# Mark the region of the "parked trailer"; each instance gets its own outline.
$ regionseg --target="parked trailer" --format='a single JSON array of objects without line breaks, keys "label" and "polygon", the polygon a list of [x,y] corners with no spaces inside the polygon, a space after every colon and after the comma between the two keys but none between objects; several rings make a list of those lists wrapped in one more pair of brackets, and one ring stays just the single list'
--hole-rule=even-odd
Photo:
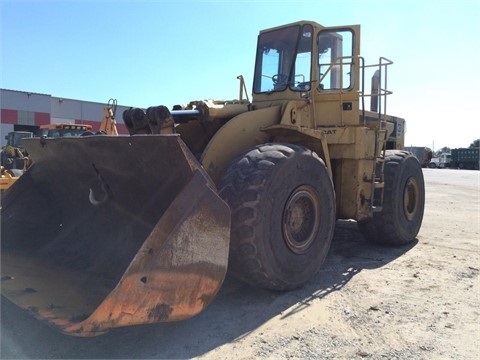
[{"label": "parked trailer", "polygon": [[480,166],[480,148],[459,148],[451,150],[451,160],[450,167],[462,169],[474,169],[478,170]]}]

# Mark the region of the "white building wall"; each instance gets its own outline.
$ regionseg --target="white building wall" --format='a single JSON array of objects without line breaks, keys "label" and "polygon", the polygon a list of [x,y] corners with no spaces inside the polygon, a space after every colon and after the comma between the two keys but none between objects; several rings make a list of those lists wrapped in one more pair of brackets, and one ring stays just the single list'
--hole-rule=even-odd
[{"label": "white building wall", "polygon": [[81,101],[77,100],[66,99],[54,97],[52,97],[50,113],[51,115],[51,119],[71,119],[66,122],[72,122],[76,119],[82,119],[81,114]]},{"label": "white building wall", "polygon": [[5,137],[9,132],[13,131],[14,125],[12,124],[5,124],[1,123],[0,126],[0,142],[2,147],[6,145],[6,141]]},{"label": "white building wall", "polygon": [[42,94],[36,93],[1,89],[0,104],[0,109],[14,109],[19,111],[40,112],[49,113],[50,111],[51,96],[46,94]]}]

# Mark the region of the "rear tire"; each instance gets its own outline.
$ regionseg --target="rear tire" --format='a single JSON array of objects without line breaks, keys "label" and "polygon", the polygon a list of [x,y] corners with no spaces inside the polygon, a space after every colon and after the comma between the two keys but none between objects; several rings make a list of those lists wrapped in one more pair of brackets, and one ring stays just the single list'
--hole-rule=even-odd
[{"label": "rear tire", "polygon": [[369,240],[376,243],[391,245],[402,245],[412,242],[416,237],[420,229],[424,214],[425,192],[424,181],[422,169],[417,159],[411,154],[405,151],[388,150],[386,154],[384,175],[385,185],[384,191],[383,210],[375,213],[372,219],[365,221],[359,222],[359,227],[364,236]]},{"label": "rear tire", "polygon": [[219,186],[220,194],[230,206],[232,213],[231,238],[229,261],[229,271],[238,278],[254,286],[275,290],[288,290],[302,286],[316,274],[328,253],[335,225],[335,196],[332,182],[323,161],[314,152],[302,147],[288,144],[267,144],[258,146],[239,157],[230,164]]}]

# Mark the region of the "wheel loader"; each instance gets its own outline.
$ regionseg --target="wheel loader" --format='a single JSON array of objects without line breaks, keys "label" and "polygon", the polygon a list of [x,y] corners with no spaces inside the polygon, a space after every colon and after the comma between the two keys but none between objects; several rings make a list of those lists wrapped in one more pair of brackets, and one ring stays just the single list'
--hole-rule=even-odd
[{"label": "wheel loader", "polygon": [[33,132],[25,131],[13,131],[8,133],[5,137],[7,141],[6,145],[2,147],[0,157],[1,165],[7,170],[15,170],[24,171],[29,167],[28,155],[22,143],[23,139],[33,137]]},{"label": "wheel loader", "polygon": [[6,145],[0,150],[0,163],[1,167],[0,182],[0,192],[2,192],[10,187],[28,168],[31,164],[31,160],[22,143],[23,138],[33,138],[33,132],[25,131],[13,131],[8,133],[5,137],[7,141]]},{"label": "wheel loader", "polygon": [[229,101],[193,101],[185,106],[153,106],[145,109],[131,108],[122,114],[130,135],[97,135],[69,138],[28,139],[24,143],[35,163],[4,195],[2,205],[2,296],[66,334],[81,336],[95,336],[116,327],[183,320],[196,315],[208,306],[219,290],[227,271],[251,285],[274,291],[284,291],[299,288],[315,276],[328,253],[337,219],[354,219],[367,239],[380,244],[401,245],[414,241],[419,231],[424,213],[424,182],[421,166],[413,155],[404,150],[405,119],[387,115],[387,70],[393,62],[383,57],[369,65],[360,54],[360,26],[325,27],[308,20],[260,31],[258,38],[254,71],[252,100],[244,99],[245,83],[240,75],[240,99]]}]

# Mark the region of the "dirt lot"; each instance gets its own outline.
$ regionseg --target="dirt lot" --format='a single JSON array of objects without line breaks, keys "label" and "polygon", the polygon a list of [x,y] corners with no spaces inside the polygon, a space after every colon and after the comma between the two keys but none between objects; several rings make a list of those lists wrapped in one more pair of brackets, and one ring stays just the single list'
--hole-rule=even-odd
[{"label": "dirt lot", "polygon": [[217,298],[208,309],[195,318],[182,322],[117,329],[97,338],[75,338],[62,335],[25,314],[2,298],[1,313],[1,358],[127,358],[131,359],[162,358],[244,359],[257,358],[348,359],[475,359],[480,356],[480,290],[479,283],[480,261],[480,171],[424,169],[427,195],[425,217],[417,242],[401,248],[387,248],[367,243],[359,233],[354,222],[338,222],[332,247],[326,262],[316,277],[304,288],[286,293],[275,293],[253,289],[228,276]]}]

